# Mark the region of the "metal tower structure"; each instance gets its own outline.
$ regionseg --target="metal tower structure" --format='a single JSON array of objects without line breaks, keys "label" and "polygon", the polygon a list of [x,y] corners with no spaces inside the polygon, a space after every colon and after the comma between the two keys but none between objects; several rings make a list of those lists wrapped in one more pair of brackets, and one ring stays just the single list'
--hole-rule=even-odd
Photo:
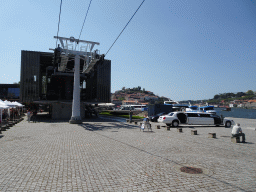
[{"label": "metal tower structure", "polygon": [[96,49],[94,52],[93,49],[95,45],[99,45],[101,43],[95,42],[76,39],[73,37],[68,38],[56,36],[53,37],[57,39],[61,42],[61,47],[56,48],[60,54],[59,56],[61,59],[59,60],[58,67],[58,71],[65,72],[66,70],[67,65],[68,61],[71,57],[75,59],[75,63],[73,71],[74,73],[74,80],[73,95],[72,110],[72,114],[71,118],[69,122],[71,124],[78,124],[82,123],[80,112],[80,63],[80,58],[84,60],[83,70],[81,72],[84,73],[89,73],[90,71],[96,63],[100,58],[99,51]]}]

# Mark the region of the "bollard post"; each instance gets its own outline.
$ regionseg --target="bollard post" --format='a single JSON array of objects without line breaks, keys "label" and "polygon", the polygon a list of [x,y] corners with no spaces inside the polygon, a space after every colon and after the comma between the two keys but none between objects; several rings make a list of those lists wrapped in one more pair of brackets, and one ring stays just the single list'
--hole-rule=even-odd
[{"label": "bollard post", "polygon": [[182,133],[182,128],[177,128],[177,131],[180,133]]},{"label": "bollard post", "polygon": [[231,137],[231,142],[236,143],[240,143],[240,137],[239,136],[237,137]]},{"label": "bollard post", "polygon": [[216,138],[216,133],[208,133],[208,138]]},{"label": "bollard post", "polygon": [[191,135],[197,135],[197,130],[191,130]]}]

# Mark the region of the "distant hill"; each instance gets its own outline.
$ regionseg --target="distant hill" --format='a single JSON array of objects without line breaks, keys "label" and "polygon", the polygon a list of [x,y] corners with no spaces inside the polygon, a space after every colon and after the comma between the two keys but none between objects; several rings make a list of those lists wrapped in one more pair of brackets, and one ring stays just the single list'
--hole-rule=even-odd
[{"label": "distant hill", "polygon": [[141,89],[141,87],[139,86],[137,87],[131,88],[127,88],[123,87],[122,90],[115,91],[115,93],[112,93],[112,99],[117,99],[121,101],[126,99],[124,98],[126,98],[129,100],[135,100],[135,99],[141,102],[146,101],[153,104],[154,103],[162,103],[167,100],[169,100],[169,98],[164,97],[160,97],[154,94],[153,92],[145,90],[145,88]]},{"label": "distant hill", "polygon": [[[192,105],[202,103],[215,104],[219,104],[225,102],[229,102],[235,100],[247,100],[256,99],[256,92],[252,91],[253,90],[249,90],[246,92],[226,93],[216,94],[212,99],[194,100],[187,100],[179,101],[180,104],[186,104],[190,103]],[[165,101],[171,100],[168,98],[163,96],[159,97],[160,96],[156,95],[151,91],[145,90],[145,88],[141,88],[141,86],[137,86],[139,87],[129,88],[127,88],[123,87],[121,91],[120,89],[111,95],[115,95],[118,100],[125,100],[124,95],[136,94],[141,93],[145,98],[148,97],[152,96],[151,98],[155,97],[154,96],[158,98],[157,100],[151,101],[151,103],[162,103]]]}]

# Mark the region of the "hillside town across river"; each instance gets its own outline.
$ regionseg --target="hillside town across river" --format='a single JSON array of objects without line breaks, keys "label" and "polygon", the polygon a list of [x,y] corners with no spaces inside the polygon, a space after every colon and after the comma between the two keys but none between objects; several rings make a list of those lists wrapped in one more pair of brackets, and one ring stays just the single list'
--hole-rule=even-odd
[{"label": "hillside town across river", "polygon": [[[228,108],[220,107],[216,107],[214,108],[215,110],[217,115],[223,115],[225,117],[245,118],[248,119],[256,119],[256,109],[248,109],[240,107],[235,107],[229,108],[229,110],[226,109]],[[141,111],[147,111],[147,113],[141,113],[142,114],[147,114],[149,113],[150,115],[158,113],[163,111],[152,112],[150,111],[150,107],[147,106],[145,105],[142,105],[147,107],[145,107],[141,108]],[[134,110],[136,114],[140,114],[138,111],[138,109],[134,109]],[[129,109],[128,107],[125,108],[128,114],[129,111]]]}]

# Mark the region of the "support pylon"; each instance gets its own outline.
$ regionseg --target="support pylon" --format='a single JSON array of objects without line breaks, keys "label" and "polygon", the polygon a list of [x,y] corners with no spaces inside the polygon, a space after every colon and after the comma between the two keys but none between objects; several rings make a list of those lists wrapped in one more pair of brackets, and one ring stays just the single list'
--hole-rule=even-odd
[{"label": "support pylon", "polygon": [[[99,45],[99,43],[97,42],[88,41],[76,39],[73,37],[68,38],[55,36],[53,37],[59,39],[62,49],[61,47],[59,51],[65,54],[65,57],[75,57],[74,76],[73,98],[72,105],[72,114],[71,118],[69,122],[71,124],[81,124],[82,122],[80,112],[80,56],[84,58],[85,61],[86,59],[86,65],[84,66],[83,73],[90,71],[90,67],[97,61],[98,53],[97,55],[97,50],[93,52],[93,49],[95,45]],[[62,66],[58,68],[61,72],[65,72],[67,63],[68,62],[64,62]],[[79,43],[85,44],[87,46],[80,47],[80,51],[76,50],[76,48]],[[75,43],[75,46],[72,46],[73,43]],[[75,47],[75,50],[73,50],[73,47]],[[71,49],[69,48],[70,46],[71,44]]]},{"label": "support pylon", "polygon": [[79,73],[80,65],[80,57],[81,56],[77,55],[75,57],[75,63],[74,80],[73,96],[72,109],[72,114],[71,118],[69,122],[71,124],[81,124],[82,122],[80,112],[80,88],[79,90],[80,82],[80,71]]}]

